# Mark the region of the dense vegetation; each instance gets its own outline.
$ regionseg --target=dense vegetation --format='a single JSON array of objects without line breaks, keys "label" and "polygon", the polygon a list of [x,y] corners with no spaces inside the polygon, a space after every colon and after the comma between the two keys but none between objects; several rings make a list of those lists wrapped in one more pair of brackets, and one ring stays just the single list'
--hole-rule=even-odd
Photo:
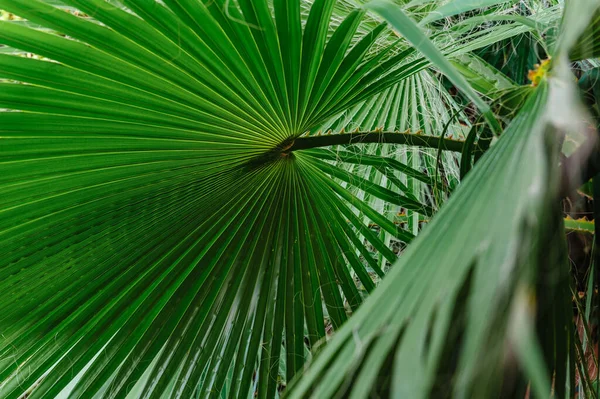
[{"label": "dense vegetation", "polygon": [[600,0],[330,0],[0,0],[0,269],[0,398],[253,398],[386,398],[597,397],[596,257],[593,219],[578,219],[579,212],[598,213],[600,154],[596,133],[600,120],[599,70]]}]

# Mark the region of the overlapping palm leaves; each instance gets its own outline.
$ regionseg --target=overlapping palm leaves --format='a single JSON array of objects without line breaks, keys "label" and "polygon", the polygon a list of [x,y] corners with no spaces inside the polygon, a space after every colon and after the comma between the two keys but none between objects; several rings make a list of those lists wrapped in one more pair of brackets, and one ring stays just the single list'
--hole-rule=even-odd
[{"label": "overlapping palm leaves", "polygon": [[[0,7],[26,19],[26,23],[0,22],[0,42],[9,47],[0,56],[0,110],[0,145],[2,149],[0,190],[0,390],[3,397],[54,397],[69,390],[71,397],[122,397],[135,388],[142,397],[218,395],[227,379],[229,396],[275,395],[279,358],[285,358],[288,381],[303,367],[306,346],[314,347],[326,334],[322,315],[326,311],[336,329],[362,301],[355,278],[370,292],[374,287],[366,265],[381,273],[381,266],[365,248],[366,240],[388,261],[395,261],[395,254],[368,225],[370,219],[389,236],[407,243],[414,236],[359,199],[356,193],[332,178],[347,172],[308,153],[287,151],[297,138],[428,66],[428,61],[374,20],[363,23],[364,11],[355,10],[331,22],[336,1],[316,0],[307,7],[299,1],[268,0],[167,0],[159,2],[84,0],[0,0]],[[499,27],[494,36],[482,31],[462,35],[446,53],[458,54],[531,28]],[[389,203],[427,214],[421,200],[380,187],[368,193]],[[18,52],[36,53],[36,58],[18,57]]]},{"label": "overlapping palm leaves", "polygon": [[[568,123],[555,107],[574,107],[560,102],[573,78],[567,73],[564,77],[566,54],[586,25],[577,27],[572,14],[564,18],[562,40],[557,55],[556,76],[548,81],[546,75],[496,143],[461,185],[428,227],[409,247],[377,290],[341,330],[291,389],[289,397],[412,397],[522,397],[529,384],[536,397],[550,397],[552,385],[555,397],[571,397],[574,392],[574,339],[564,240],[557,205],[557,160],[559,137],[556,122],[563,129]],[[399,11],[388,3],[379,1],[378,8],[386,16],[392,16]],[[470,237],[453,243],[449,237]],[[536,327],[543,339],[539,342],[534,336]],[[593,11],[599,4],[587,4]],[[569,10],[577,10],[575,1]]]},{"label": "overlapping palm leaves", "polygon": [[[556,248],[562,237],[547,224],[552,207],[552,197],[545,187],[552,187],[548,159],[544,159],[547,149],[544,115],[548,88],[542,87],[536,93],[498,143],[465,181],[419,237],[406,251],[375,293],[349,321],[292,390],[291,397],[306,397],[309,393],[314,397],[368,397],[372,395],[399,397],[487,397],[497,395],[502,377],[502,363],[505,350],[510,350],[506,338],[512,301],[522,300],[515,293],[518,286],[527,282],[538,267],[544,248]],[[558,314],[565,321],[569,321],[564,307]],[[450,237],[473,237],[455,243]],[[486,209],[494,209],[483,218]],[[553,270],[559,265],[545,265]],[[564,383],[565,375],[561,374],[560,382]],[[550,256],[551,261],[561,258]],[[566,346],[558,352],[564,354]]]},{"label": "overlapping palm leaves", "polygon": [[[143,396],[156,397],[166,392],[186,396],[197,390],[203,395],[219,391],[228,377],[235,381],[233,397],[249,391],[256,364],[261,397],[274,394],[279,356],[286,356],[288,380],[302,367],[307,336],[311,346],[324,336],[323,305],[336,328],[361,301],[353,276],[369,290],[374,287],[357,252],[365,238],[391,262],[396,255],[354,214],[350,202],[395,238],[408,242],[412,236],[348,194],[322,172],[310,157],[284,151],[298,135],[399,80],[398,63],[413,52],[382,51],[365,58],[385,26],[381,25],[356,39],[363,11],[352,11],[330,36],[328,28],[335,1],[316,1],[304,19],[298,2],[278,1],[242,1],[233,7],[229,2],[168,1],[164,3],[124,1],[125,10],[103,1],[62,1],[93,18],[83,18],[41,1],[0,1],[0,7],[28,20],[28,25],[2,22],[0,40],[12,48],[37,54],[45,60],[2,55],[0,70],[5,81],[0,92],[0,107],[16,111],[2,113],[2,299],[1,388],[4,397],[17,397],[34,386],[32,397],[57,396],[78,373],[82,373],[71,394],[75,397],[120,397],[143,377]],[[286,354],[279,353],[284,339]]]}]

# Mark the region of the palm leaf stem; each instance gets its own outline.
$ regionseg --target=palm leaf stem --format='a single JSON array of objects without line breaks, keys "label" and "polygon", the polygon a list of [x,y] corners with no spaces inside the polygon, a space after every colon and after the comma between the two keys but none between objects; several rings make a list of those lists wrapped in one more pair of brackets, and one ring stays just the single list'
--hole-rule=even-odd
[{"label": "palm leaf stem", "polygon": [[282,147],[283,151],[286,152],[338,145],[361,144],[377,143],[382,144],[399,144],[436,149],[440,148],[444,150],[456,152],[461,152],[463,148],[464,144],[463,140],[424,135],[418,133],[373,131],[375,132],[356,132],[341,134],[327,135],[307,136],[299,137]]}]

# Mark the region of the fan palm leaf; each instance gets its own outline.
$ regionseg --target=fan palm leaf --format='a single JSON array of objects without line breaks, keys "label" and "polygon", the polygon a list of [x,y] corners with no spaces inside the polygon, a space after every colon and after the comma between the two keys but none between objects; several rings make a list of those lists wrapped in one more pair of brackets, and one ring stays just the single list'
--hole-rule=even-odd
[{"label": "fan palm leaf", "polygon": [[[3,313],[1,384],[3,397],[17,397],[33,386],[32,397],[55,396],[79,373],[83,373],[69,395],[76,397],[120,397],[132,388],[132,383],[146,377],[141,396],[155,397],[167,392],[188,397],[198,388],[203,396],[220,390],[232,369],[233,397],[248,392],[257,361],[263,395],[273,396],[281,344],[285,338],[288,380],[303,365],[306,335],[311,346],[324,336],[323,304],[336,328],[347,319],[344,299],[352,310],[362,301],[345,262],[370,290],[374,286],[361,261],[349,250],[360,240],[345,225],[352,209],[335,194],[340,189],[306,156],[281,151],[312,125],[353,104],[376,81],[381,85],[389,67],[373,72],[379,59],[364,62],[364,56],[384,27],[377,27],[350,46],[363,12],[352,12],[328,39],[327,28],[334,1],[317,1],[303,24],[299,3],[275,1],[273,16],[267,2],[244,1],[231,8],[227,2],[124,3],[128,11],[100,1],[64,1],[95,19],[83,19],[40,1],[0,3],[1,7],[53,31],[36,30],[22,24],[2,23],[0,39],[8,45],[57,62],[5,55],[1,62],[2,77],[28,84],[3,83],[0,106],[17,111],[1,113],[4,147],[2,193]],[[358,203],[359,207],[400,240],[409,241],[412,236]],[[396,256],[363,226],[360,231],[393,261]]]}]

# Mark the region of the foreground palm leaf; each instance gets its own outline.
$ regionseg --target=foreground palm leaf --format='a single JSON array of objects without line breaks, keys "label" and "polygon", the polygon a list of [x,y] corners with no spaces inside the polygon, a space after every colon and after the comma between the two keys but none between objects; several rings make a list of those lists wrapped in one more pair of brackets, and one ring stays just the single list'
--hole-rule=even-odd
[{"label": "foreground palm leaf", "polygon": [[[143,397],[206,395],[221,391],[226,379],[233,381],[229,396],[246,396],[257,370],[261,398],[275,395],[279,357],[285,356],[288,381],[303,365],[306,345],[312,346],[325,335],[323,309],[337,328],[362,301],[353,276],[369,291],[375,286],[357,254],[357,247],[370,264],[377,265],[361,243],[365,238],[391,262],[396,257],[356,214],[353,206],[398,240],[409,242],[412,236],[351,195],[328,177],[312,157],[287,151],[299,135],[399,80],[397,65],[413,51],[366,56],[385,26],[356,37],[363,11],[352,11],[331,35],[327,30],[335,1],[315,0],[308,17],[302,17],[299,1],[273,1],[273,16],[268,1],[208,1],[122,2],[126,9],[98,0],[66,0],[61,3],[85,13],[80,17],[39,0],[0,0],[0,7],[28,20],[28,24],[0,22],[0,42],[17,50],[35,53],[45,60],[0,54],[0,72],[0,108],[16,111],[0,113],[3,152],[0,203],[1,276],[0,285],[0,390],[2,398],[15,398],[32,388],[31,397],[55,397],[67,387],[72,397],[122,397],[137,384]],[[378,194],[400,206],[418,204],[388,190]]]}]

